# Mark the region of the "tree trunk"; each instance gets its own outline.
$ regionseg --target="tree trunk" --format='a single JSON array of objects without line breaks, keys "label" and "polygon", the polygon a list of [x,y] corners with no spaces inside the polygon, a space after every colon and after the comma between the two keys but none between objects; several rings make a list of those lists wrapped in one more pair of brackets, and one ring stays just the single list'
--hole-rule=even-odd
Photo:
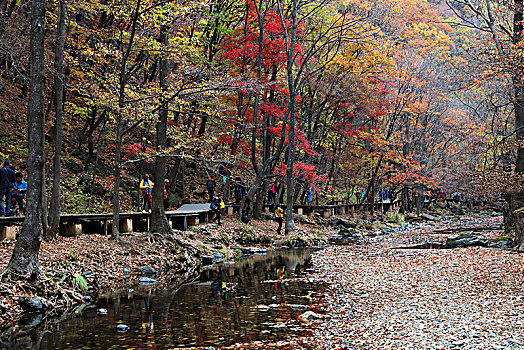
[{"label": "tree trunk", "polygon": [[[157,155],[155,160],[154,177],[154,181],[155,185],[153,189],[152,197],[151,232],[165,234],[169,234],[172,232],[165,214],[164,203],[164,198],[165,160],[164,156]],[[169,105],[166,103],[162,105],[159,111],[158,121],[156,127],[156,141],[157,145],[156,152],[164,152],[167,138],[167,125],[168,111]],[[165,52],[160,59],[159,81],[163,92],[167,91],[168,85],[167,79],[168,71],[168,64]],[[163,24],[160,30],[160,42],[162,46],[167,47],[167,27]]]},{"label": "tree trunk", "polygon": [[[510,193],[505,196],[509,206],[508,214],[511,216],[506,221],[512,222],[515,229],[516,236],[514,246],[517,251],[524,251],[524,213],[520,213],[520,209],[524,207],[524,191],[517,193]],[[522,71],[518,70],[513,75],[515,121],[516,139],[520,141],[524,139],[524,79]],[[516,47],[521,44],[523,36],[523,0],[514,0],[515,8],[513,21],[514,29],[513,43]],[[517,155],[515,173],[524,173],[524,147],[517,148]]]},{"label": "tree trunk", "polygon": [[61,157],[63,130],[62,123],[64,96],[64,79],[63,70],[64,54],[65,32],[65,0],[59,0],[59,6],[60,12],[57,27],[57,32],[55,58],[55,69],[54,86],[56,118],[55,123],[55,133],[54,137],[55,145],[55,151],[52,170],[53,180],[52,194],[49,212],[49,229],[46,233],[46,238],[53,239],[58,235],[59,229],[61,209],[60,204],[60,190],[61,168]]},{"label": "tree trunk", "polygon": [[514,241],[514,249],[520,252],[524,252],[524,235],[521,233],[524,232],[524,192],[518,192],[516,193],[509,193],[504,196],[508,204],[508,206],[505,212],[505,220],[508,216],[511,223],[516,233],[516,237]]},{"label": "tree trunk", "polygon": [[298,229],[294,223],[293,218],[294,177],[293,173],[295,154],[295,124],[296,102],[296,88],[293,68],[295,60],[295,49],[297,30],[298,25],[297,20],[297,0],[292,0],[291,19],[291,23],[290,34],[285,36],[287,65],[287,77],[289,93],[289,119],[288,142],[288,148],[286,164],[287,186],[286,220],[285,228],[285,232],[287,235],[290,231]]},{"label": "tree trunk", "polygon": [[266,175],[266,179],[261,185],[257,194],[256,200],[253,213],[253,217],[256,219],[260,218],[263,211],[265,199],[267,195],[269,186],[268,188],[267,173]]},{"label": "tree trunk", "polygon": [[30,274],[34,276],[40,272],[39,253],[41,242],[43,238],[43,232],[42,219],[44,194],[43,190],[45,182],[43,151],[44,147],[44,86],[45,82],[44,69],[45,10],[45,0],[32,0],[32,7],[30,47],[30,60],[31,64],[30,79],[30,94],[28,104],[28,141],[29,145],[27,171],[32,176],[28,184],[26,214],[24,224],[6,270],[19,274]]},{"label": "tree trunk", "polygon": [[112,199],[113,209],[112,238],[116,240],[120,240],[119,231],[119,221],[120,203],[119,198],[121,167],[121,151],[123,134],[124,124],[123,126],[124,121],[120,114],[117,118],[117,126],[116,145],[114,165],[114,176],[113,197]]},{"label": "tree trunk", "polygon": [[114,170],[113,203],[113,213],[112,234],[112,238],[119,241],[119,213],[120,209],[119,196],[122,161],[122,142],[124,134],[125,122],[122,112],[125,106],[125,88],[127,84],[127,64],[133,45],[136,32],[136,26],[140,12],[141,0],[138,0],[132,18],[132,25],[128,44],[126,49],[123,54],[119,69],[119,110],[116,116],[117,128]]},{"label": "tree trunk", "polygon": [[400,213],[404,214],[407,213],[408,209],[408,189],[405,187],[404,187],[401,192],[401,196]]}]

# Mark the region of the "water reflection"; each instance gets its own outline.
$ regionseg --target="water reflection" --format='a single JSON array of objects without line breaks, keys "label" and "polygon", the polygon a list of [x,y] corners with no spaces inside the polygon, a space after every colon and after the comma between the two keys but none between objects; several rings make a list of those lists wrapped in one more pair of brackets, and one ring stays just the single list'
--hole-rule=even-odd
[{"label": "water reflection", "polygon": [[[293,249],[273,252],[241,260],[234,264],[223,264],[206,268],[196,282],[184,285],[176,291],[152,286],[136,286],[134,290],[125,290],[110,297],[99,299],[96,307],[86,311],[83,316],[62,322],[39,339],[39,345],[29,339],[22,342],[8,344],[10,348],[63,349],[158,349],[182,347],[211,346],[216,347],[256,341],[279,341],[290,335],[304,334],[305,330],[296,318],[306,308],[296,306],[311,304],[310,296],[320,287],[306,278],[311,267],[310,250]],[[105,316],[97,312],[101,307],[109,310]],[[117,328],[120,324],[130,327],[119,326],[126,332],[118,333]]]}]

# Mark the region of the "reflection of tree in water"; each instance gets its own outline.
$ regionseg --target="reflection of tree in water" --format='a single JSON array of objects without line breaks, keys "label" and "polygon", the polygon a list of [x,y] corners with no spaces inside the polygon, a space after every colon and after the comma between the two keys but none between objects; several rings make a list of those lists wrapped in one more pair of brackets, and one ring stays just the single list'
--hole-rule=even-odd
[{"label": "reflection of tree in water", "polygon": [[[224,338],[224,343],[270,339],[278,337],[276,333],[261,334],[261,327],[267,328],[267,324],[286,321],[296,317],[289,312],[289,307],[284,307],[265,312],[261,312],[256,309],[256,305],[283,304],[301,303],[305,300],[296,300],[295,295],[306,295],[310,286],[288,280],[293,277],[293,272],[299,274],[304,272],[310,265],[309,254],[304,255],[304,251],[290,250],[280,254],[269,253],[265,256],[257,255],[250,259],[241,260],[233,265],[223,264],[203,270],[200,281],[208,284],[198,286],[193,284],[184,289],[184,302],[175,306],[172,311],[173,317],[180,317],[180,322],[171,322],[173,339],[175,344],[195,345],[210,345],[207,342]],[[188,343],[187,338],[193,340]]]},{"label": "reflection of tree in water", "polygon": [[[39,342],[38,337],[24,338],[23,346],[15,347],[21,341],[8,343],[9,348],[61,348],[65,343],[70,348],[97,347],[102,343],[109,348],[112,343],[120,347],[147,348],[171,348],[179,346],[214,346],[229,345],[236,342],[248,342],[258,340],[270,340],[275,341],[284,339],[290,328],[275,330],[268,325],[285,322],[296,317],[287,306],[272,308],[268,313],[257,310],[256,305],[285,304],[300,304],[307,300],[295,296],[305,295],[315,286],[301,282],[293,281],[293,271],[298,275],[302,274],[310,265],[309,253],[304,251],[287,250],[278,252],[270,252],[266,255],[256,255],[251,258],[241,260],[232,265],[222,264],[205,269],[202,273],[198,284],[187,284],[176,290],[160,287],[137,288],[133,293],[122,292],[111,299],[100,300],[97,306],[112,309],[106,316],[97,315],[95,308],[87,317],[79,317],[64,322],[50,332],[41,332],[43,339],[43,347],[35,346]],[[130,326],[130,331],[116,336],[115,326],[119,323],[124,323]],[[268,334],[260,331],[271,329]]]}]

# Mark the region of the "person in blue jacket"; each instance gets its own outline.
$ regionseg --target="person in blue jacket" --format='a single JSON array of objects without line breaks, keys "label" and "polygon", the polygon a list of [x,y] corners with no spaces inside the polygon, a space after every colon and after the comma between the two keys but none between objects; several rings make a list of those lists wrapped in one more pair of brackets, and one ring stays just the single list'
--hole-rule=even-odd
[{"label": "person in blue jacket", "polygon": [[24,209],[24,204],[23,204],[27,190],[27,183],[23,179],[23,175],[21,172],[17,172],[15,175],[16,180],[13,185],[13,194],[12,199],[11,210],[15,210],[14,209],[18,203],[18,209],[17,214],[21,214]]},{"label": "person in blue jacket", "polygon": [[305,195],[305,197],[307,205],[310,205],[312,201],[312,191],[311,187],[309,187],[306,192]]}]

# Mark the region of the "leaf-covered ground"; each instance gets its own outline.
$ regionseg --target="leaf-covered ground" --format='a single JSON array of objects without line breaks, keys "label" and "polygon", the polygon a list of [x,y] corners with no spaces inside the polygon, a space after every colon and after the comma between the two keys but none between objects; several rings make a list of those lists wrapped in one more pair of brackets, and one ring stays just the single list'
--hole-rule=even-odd
[{"label": "leaf-covered ground", "polygon": [[[478,217],[446,224],[422,224],[407,231],[369,239],[365,244],[348,246],[332,246],[318,252],[313,258],[318,278],[331,284],[326,297],[328,318],[315,327],[314,348],[326,349],[524,349],[524,255],[495,248],[474,247],[455,249],[390,249],[394,247],[430,241],[443,241],[447,235],[434,234],[435,229],[445,226],[495,226],[500,223],[501,217],[484,219]],[[484,235],[498,236],[501,232],[488,232]]]}]

